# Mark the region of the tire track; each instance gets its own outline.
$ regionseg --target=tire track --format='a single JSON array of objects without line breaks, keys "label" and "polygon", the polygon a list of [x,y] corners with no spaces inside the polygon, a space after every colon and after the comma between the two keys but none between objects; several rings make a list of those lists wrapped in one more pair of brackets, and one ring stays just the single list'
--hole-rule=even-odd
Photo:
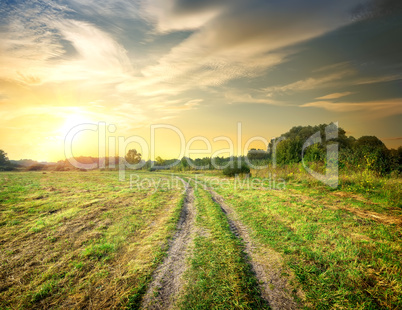
[{"label": "tire track", "polygon": [[232,208],[225,203],[224,199],[211,188],[206,187],[206,186],[198,181],[193,181],[199,184],[210,193],[213,201],[218,204],[226,216],[231,230],[235,236],[243,241],[244,245],[244,249],[260,286],[262,298],[265,299],[273,310],[286,309],[292,310],[300,308],[291,295],[292,289],[287,279],[282,276],[280,256],[273,251],[266,251],[262,254],[259,250],[260,246],[257,246],[255,242],[251,239],[247,229],[238,219],[236,214]]},{"label": "tire track", "polygon": [[141,309],[171,309],[174,305],[181,290],[183,285],[182,277],[186,268],[186,260],[189,254],[189,247],[192,243],[195,232],[195,222],[196,210],[194,204],[194,189],[186,182],[183,179],[179,178],[185,186],[186,190],[186,195],[175,235],[172,240],[166,257],[161,265],[155,270],[152,281],[143,299]]}]

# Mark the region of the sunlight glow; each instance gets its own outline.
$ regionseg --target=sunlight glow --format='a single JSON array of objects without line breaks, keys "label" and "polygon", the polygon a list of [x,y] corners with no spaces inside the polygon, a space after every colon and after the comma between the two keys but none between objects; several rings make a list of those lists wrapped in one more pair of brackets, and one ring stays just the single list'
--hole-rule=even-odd
[{"label": "sunlight glow", "polygon": [[78,125],[86,123],[93,123],[90,118],[87,117],[81,114],[77,113],[78,114],[70,114],[65,116],[65,121],[63,125],[58,131],[61,135],[63,139],[68,133],[71,129]]}]

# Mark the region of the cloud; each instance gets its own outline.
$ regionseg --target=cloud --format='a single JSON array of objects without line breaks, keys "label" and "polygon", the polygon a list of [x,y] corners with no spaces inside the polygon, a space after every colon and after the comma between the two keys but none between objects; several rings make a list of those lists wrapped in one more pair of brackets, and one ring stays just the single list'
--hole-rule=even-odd
[{"label": "cloud", "polygon": [[345,92],[341,93],[335,93],[329,94],[321,97],[315,98],[318,99],[323,99],[321,100],[330,99],[335,99],[343,97],[354,93],[352,92]]},{"label": "cloud", "polygon": [[119,18],[139,18],[140,13],[140,9],[139,9],[141,1],[137,0],[115,0],[111,1],[107,0],[70,0],[69,5],[73,10],[81,15],[88,16],[118,17]]},{"label": "cloud", "polygon": [[402,4],[400,0],[371,0],[359,4],[352,8],[351,13],[352,17],[356,20],[363,20],[370,19],[387,16],[397,14],[402,12]]},{"label": "cloud", "polygon": [[[125,48],[118,43],[108,34],[102,31],[95,26],[89,23],[71,20],[65,20],[55,25],[65,39],[71,42],[79,56],[70,61],[65,62],[61,62],[61,66],[57,69],[65,69],[61,72],[63,76],[69,71],[66,66],[73,66],[73,72],[79,76],[78,79],[93,77],[111,79],[118,77],[123,77],[124,75],[132,72],[132,67]],[[71,78],[71,73],[67,76]]]},{"label": "cloud", "polygon": [[0,28],[0,78],[14,79],[22,83],[31,84],[29,83],[37,84],[40,78],[38,75],[45,63],[55,57],[62,56],[64,52],[63,47],[59,40],[60,38],[51,27],[48,26],[51,21],[58,18],[60,14],[61,7],[54,4],[48,4],[43,1],[39,1],[31,5],[23,2],[10,5],[6,10],[2,12],[2,18],[4,26]]},{"label": "cloud", "polygon": [[157,32],[167,32],[185,30],[192,30],[200,28],[212,19],[220,14],[223,8],[223,4],[229,1],[210,1],[166,0],[150,0],[141,2],[141,14],[144,19],[155,25]]},{"label": "cloud", "polygon": [[[7,31],[10,40],[5,40],[4,59],[0,59],[0,64],[12,64],[3,71],[8,75],[15,70],[12,78],[28,85],[36,85],[42,83],[80,80],[89,83],[109,83],[117,85],[115,90],[142,96],[169,95],[177,95],[191,89],[202,87],[219,86],[237,78],[252,78],[265,74],[266,70],[284,61],[293,52],[276,50],[319,35],[327,31],[345,24],[345,20],[341,18],[354,1],[340,1],[335,5],[330,2],[314,0],[302,4],[295,0],[288,0],[283,3],[254,0],[247,2],[236,0],[211,1],[167,0],[129,1],[119,0],[112,3],[102,0],[70,1],[69,8],[54,5],[49,1],[42,0],[38,6],[33,8],[27,4],[19,6],[14,13],[14,31]],[[109,18],[119,16],[123,11],[123,17],[142,18],[155,26],[156,31],[167,32],[192,29],[194,33],[152,64],[144,63],[142,69],[134,72],[126,48],[109,33],[95,24],[96,17]],[[74,20],[77,16],[84,17],[94,22]],[[20,46],[21,55],[10,52]],[[16,41],[12,39],[17,33],[21,34]],[[44,12],[43,8],[49,6],[53,9]],[[39,46],[35,43],[30,44],[29,40],[40,42]],[[73,53],[67,51],[66,44],[68,44]]]},{"label": "cloud", "polygon": [[[253,79],[268,73],[272,69],[287,62],[298,50],[297,45],[352,22],[345,17],[358,0],[323,1],[311,0],[302,3],[296,0],[274,1],[251,0],[246,2],[238,0],[203,1],[177,0],[142,0],[134,1],[118,0],[113,2],[89,0],[73,0],[62,6],[51,1],[40,0],[37,6],[23,2],[8,14],[6,30],[0,44],[0,78],[14,80],[31,87],[51,83],[72,82],[89,87],[97,85],[97,94],[121,105],[145,106],[149,109],[157,108],[162,112],[178,111],[197,108],[202,103],[188,94],[200,90],[208,92],[238,79]],[[287,104],[273,98],[276,94],[297,92],[340,85],[346,77],[353,77],[358,73],[345,62],[311,72],[311,77],[285,84],[262,89],[264,96],[255,88],[238,93],[228,91],[224,96],[229,102],[249,102],[271,104]],[[136,55],[136,49],[126,43],[117,25],[112,31],[106,27],[103,19],[110,20],[111,26],[118,15],[137,22],[139,18],[154,27],[154,33],[148,34],[155,41],[169,38],[167,33],[179,31],[189,31],[181,42],[157,54],[162,56],[142,61],[135,59],[136,67],[131,64]],[[348,94],[335,92],[317,99],[322,100],[339,98]],[[369,83],[361,79],[357,83]]]},{"label": "cloud", "polygon": [[265,91],[272,93],[285,93],[290,92],[311,90],[326,87],[335,86],[346,77],[353,76],[356,72],[352,69],[344,69],[344,70],[334,73],[317,77],[312,77],[294,82],[286,85],[265,88]]},{"label": "cloud", "polygon": [[360,78],[355,81],[355,85],[359,85],[372,84],[388,82],[394,81],[402,79],[402,75],[386,75],[388,76],[384,76],[370,77]]},{"label": "cloud", "polygon": [[256,97],[249,93],[238,92],[234,91],[227,91],[229,92],[225,92],[225,97],[228,101],[230,103],[256,103],[263,104],[276,105],[280,105],[282,106],[287,105],[285,102],[274,100],[270,98],[264,97]]},{"label": "cloud", "polygon": [[[350,21],[343,18],[357,1],[339,1],[335,4],[331,1],[319,1],[313,0],[306,2],[291,0],[280,2],[272,2],[252,0],[247,2],[234,0],[228,1],[151,0],[142,2],[143,13],[146,19],[155,25],[156,31],[165,32],[181,30],[192,30],[192,34],[182,42],[171,49],[169,53],[161,57],[155,64],[142,69],[143,76],[153,81],[155,88],[160,89],[159,84],[168,81],[172,85],[192,85],[184,88],[199,86],[218,86],[239,78],[252,78],[262,75],[270,68],[281,63],[295,50],[278,50],[318,36],[328,31],[344,25]],[[124,87],[129,90],[128,82]]]},{"label": "cloud", "polygon": [[[200,105],[200,103],[204,100],[202,99],[193,99],[188,101],[183,104],[179,101],[174,102],[174,105],[168,106],[164,106],[162,107],[163,111],[168,112],[174,112],[179,111],[190,110]],[[182,104],[177,104],[180,103]]]},{"label": "cloud", "polygon": [[0,103],[5,100],[8,99],[8,96],[4,93],[0,91]]},{"label": "cloud", "polygon": [[[19,83],[32,86],[43,84],[48,82],[83,81],[94,84],[105,83],[116,83],[126,79],[133,69],[125,48],[121,45],[109,34],[101,30],[92,23],[74,20],[66,17],[59,8],[43,13],[40,8],[21,5],[10,13],[8,25],[4,29],[0,46],[0,78],[13,80]],[[75,52],[67,54],[66,47],[67,42]]]},{"label": "cloud", "polygon": [[307,103],[300,106],[303,107],[312,107],[325,109],[332,112],[349,112],[362,111],[366,114],[373,115],[377,117],[386,117],[386,116],[402,114],[402,98],[394,98],[385,100],[362,102],[340,102],[322,101],[318,101]]}]

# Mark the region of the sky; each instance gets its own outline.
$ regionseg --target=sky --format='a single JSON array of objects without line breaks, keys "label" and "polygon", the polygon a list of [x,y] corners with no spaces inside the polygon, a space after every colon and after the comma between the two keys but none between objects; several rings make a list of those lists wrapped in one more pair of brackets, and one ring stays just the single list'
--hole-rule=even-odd
[{"label": "sky", "polygon": [[[202,156],[228,147],[227,137],[234,142],[234,153],[239,154],[246,147],[266,148],[262,139],[247,140],[259,137],[269,140],[282,134],[294,126],[336,122],[351,136],[376,135],[391,149],[402,145],[402,4],[397,0],[203,0],[56,0],[1,0],[0,6],[0,148],[7,152],[10,159],[26,158],[43,161],[54,161],[66,158],[65,137],[75,125],[107,123],[106,153],[112,155],[118,148],[136,148],[148,158],[152,152],[164,158],[175,158],[182,154],[180,132],[188,149],[207,149],[206,141],[213,147]],[[100,134],[99,130],[85,130],[77,133],[71,143],[73,154],[97,156]],[[154,140],[151,129],[154,125],[161,127],[154,130]]]}]

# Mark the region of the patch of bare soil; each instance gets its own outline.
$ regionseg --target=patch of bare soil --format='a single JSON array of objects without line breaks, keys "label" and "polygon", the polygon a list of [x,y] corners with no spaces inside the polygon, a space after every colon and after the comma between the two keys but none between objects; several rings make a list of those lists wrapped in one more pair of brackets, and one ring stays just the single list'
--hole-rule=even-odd
[{"label": "patch of bare soil", "polygon": [[186,195],[176,232],[172,240],[166,257],[161,265],[154,271],[153,279],[143,299],[142,306],[143,309],[172,309],[183,286],[183,282],[182,277],[186,268],[186,261],[189,254],[189,249],[195,233],[195,218],[196,212],[194,204],[194,189],[181,179],[186,186]]},{"label": "patch of bare soil", "polygon": [[[319,202],[324,206],[331,209],[336,210],[345,210],[350,212],[362,218],[369,219],[379,222],[383,224],[391,224],[402,225],[402,218],[398,216],[395,216],[379,213],[372,211],[351,207],[340,205],[331,205],[324,201]],[[348,193],[342,192],[337,192],[332,195],[344,198],[352,198],[357,200],[367,202],[365,203],[376,204],[365,199],[360,196]],[[297,197],[304,201],[312,199],[312,197],[307,196],[299,194],[292,193],[292,195]],[[341,202],[339,200],[335,202]]]},{"label": "patch of bare soil", "polygon": [[[232,208],[225,203],[223,198],[210,188],[206,188],[211,194],[213,201],[219,204],[222,210],[227,216],[230,227],[234,234],[243,241],[248,258],[260,286],[262,296],[269,304],[272,309],[299,309],[298,305],[295,301],[291,294],[292,288],[288,279],[281,274],[285,272],[283,268],[280,254],[272,250],[258,244],[251,239],[247,229],[238,219],[236,214]],[[303,293],[299,290],[298,294],[300,299],[304,299]]]},{"label": "patch of bare soil", "polygon": [[[61,273],[72,258],[81,248],[82,243],[90,238],[96,238],[93,231],[101,222],[99,218],[102,210],[98,208],[83,216],[65,220],[63,224],[59,229],[55,230],[52,236],[54,240],[63,239],[65,244],[61,250],[58,244],[49,240],[48,232],[41,232],[35,233],[30,231],[21,236],[10,240],[6,239],[7,243],[3,248],[5,250],[0,253],[0,292],[5,291],[12,287],[16,288],[14,294],[23,294],[23,291],[29,287],[31,279],[38,272],[44,273],[49,269],[48,263],[53,267],[50,268],[59,269]],[[45,308],[44,304],[34,305],[38,308]]]},{"label": "patch of bare soil", "polygon": [[398,217],[395,217],[371,211],[359,209],[351,207],[339,206],[341,207],[335,206],[329,206],[330,208],[335,209],[340,209],[348,211],[362,218],[370,219],[385,224],[391,224],[402,225],[402,218]]}]

